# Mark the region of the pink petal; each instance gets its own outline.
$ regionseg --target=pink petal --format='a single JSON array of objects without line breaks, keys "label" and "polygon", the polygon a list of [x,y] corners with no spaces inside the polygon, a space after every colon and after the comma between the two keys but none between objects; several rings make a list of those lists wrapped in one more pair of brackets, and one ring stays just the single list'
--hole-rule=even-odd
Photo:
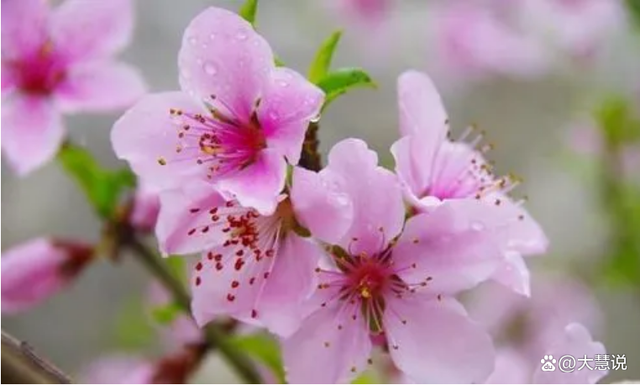
[{"label": "pink petal", "polygon": [[[248,123],[261,91],[266,85],[270,74],[274,67],[272,50],[265,39],[254,31],[251,25],[235,13],[219,8],[210,7],[195,17],[185,31],[179,56],[180,82],[182,89],[202,100],[206,100],[227,113],[231,114],[244,123]],[[216,101],[211,100],[211,95],[215,95]]]},{"label": "pink petal", "polygon": [[286,172],[286,162],[282,156],[274,150],[267,149],[260,152],[252,164],[235,174],[220,181],[219,186],[222,191],[233,193],[235,198],[244,206],[254,208],[264,215],[269,215],[274,212],[278,203],[281,199],[280,196],[285,184]]},{"label": "pink petal", "polygon": [[209,185],[205,183],[196,183],[181,189],[164,191],[160,193],[160,208],[156,228],[156,234],[161,252],[165,254],[186,254],[200,252],[221,244],[229,237],[221,231],[221,227],[214,227],[211,218],[210,210],[221,206],[224,207],[225,199]]},{"label": "pink petal", "polygon": [[282,352],[288,383],[348,383],[360,372],[364,370],[372,348],[368,328],[361,322],[354,322],[349,316],[350,312],[342,311],[336,300],[333,306],[322,308],[306,319],[300,329],[293,336],[282,341]]},{"label": "pink petal", "polygon": [[2,273],[2,313],[17,313],[35,305],[55,294],[65,285],[66,281],[61,273],[61,267],[67,256],[63,249],[55,247],[50,240],[41,238],[33,240],[3,252],[1,265]]},{"label": "pink petal", "polygon": [[422,176],[428,169],[428,165],[424,164],[414,159],[414,154],[419,151],[414,151],[415,144],[420,140],[415,136],[405,136],[393,143],[391,147],[391,152],[395,161],[395,171],[402,185],[405,198],[414,206],[420,206],[420,196],[428,185],[428,181]]},{"label": "pink petal", "polygon": [[427,75],[414,70],[410,70],[403,73],[398,80],[398,98],[400,117],[400,129],[401,135],[418,135],[427,138],[426,142],[432,147],[424,150],[433,156],[437,147],[445,139],[448,127],[448,118],[440,96],[435,86]]},{"label": "pink petal", "polygon": [[[201,327],[218,316],[225,315],[239,319],[245,322],[259,323],[258,302],[260,294],[264,291],[270,273],[278,256],[279,250],[276,249],[273,257],[265,257],[258,260],[251,255],[241,245],[237,248],[218,246],[203,255],[191,278],[192,300],[192,314],[197,324]],[[236,251],[243,250],[242,258],[237,257]],[[215,257],[220,254],[220,261]],[[239,264],[239,260],[244,261]]]},{"label": "pink petal", "polygon": [[92,58],[105,58],[124,48],[130,40],[133,30],[133,8],[131,0],[113,0],[96,2],[83,0],[66,0],[60,6],[56,8],[52,16],[51,35],[57,50],[66,56],[68,60],[74,61]]},{"label": "pink petal", "polygon": [[497,352],[496,359],[495,368],[493,372],[485,382],[488,384],[504,384],[529,383],[531,379],[531,363],[517,351],[512,349],[503,349]]},{"label": "pink petal", "polygon": [[338,243],[352,224],[354,207],[349,197],[340,187],[344,182],[332,180],[335,176],[325,170],[318,173],[295,166],[293,173],[293,182],[290,194],[297,220],[305,227],[309,229],[314,237],[333,244]]},{"label": "pink petal", "polygon": [[16,87],[19,80],[18,74],[14,65],[8,64],[3,58],[2,62],[1,73],[1,89],[3,98],[15,90]]},{"label": "pink petal", "polygon": [[378,251],[399,234],[403,226],[405,210],[400,186],[394,174],[381,167],[377,166],[377,154],[368,148],[365,142],[357,139],[346,139],[336,144],[329,153],[327,171],[325,172],[337,175],[334,180],[344,180],[343,188],[354,204],[353,222],[340,243],[343,247],[348,248],[356,254],[363,252],[372,254]]},{"label": "pink petal", "polygon": [[[153,189],[182,187],[186,180],[193,179],[195,175],[205,180],[206,169],[197,164],[195,160],[182,160],[186,158],[175,150],[178,143],[178,127],[170,115],[170,109],[179,109],[192,112],[200,110],[200,106],[196,104],[186,95],[180,92],[168,92],[148,95],[142,99],[122,116],[114,125],[111,135],[112,145],[118,157],[128,161],[133,171],[137,174]],[[160,160],[167,164],[160,164]]]},{"label": "pink petal", "polygon": [[[504,250],[518,252],[525,256],[544,253],[548,247],[548,240],[544,232],[540,226],[528,213],[525,208],[517,204],[508,196],[501,194],[494,194],[486,196],[484,200],[495,207],[486,217],[485,221],[487,226],[492,228],[496,239],[501,243]],[[499,205],[494,204],[499,200]]]},{"label": "pink petal", "polygon": [[530,297],[530,275],[529,270],[522,257],[518,252],[505,252],[505,260],[492,275],[492,279],[517,293],[527,297]]},{"label": "pink petal", "polygon": [[394,259],[399,271],[398,275],[407,282],[416,283],[424,281],[425,277],[432,277],[425,290],[432,293],[453,293],[471,288],[487,279],[496,269],[502,261],[502,252],[489,234],[484,221],[487,211],[478,210],[476,206],[491,207],[475,200],[456,200],[446,202],[429,214],[420,214],[409,219],[393,253]]},{"label": "pink petal", "polygon": [[274,148],[287,157],[289,163],[294,165],[298,163],[306,130],[311,119],[318,116],[324,100],[324,92],[294,71],[283,67],[273,69],[270,80],[266,85],[257,112],[259,121],[266,137],[269,148]]},{"label": "pink petal", "polygon": [[607,375],[608,371],[595,370],[593,360],[587,364],[594,370],[590,370],[585,367],[581,370],[577,370],[583,364],[579,359],[589,358],[593,359],[596,354],[602,355],[606,353],[605,346],[601,343],[593,340],[588,330],[580,324],[576,323],[571,323],[565,327],[563,336],[552,346],[544,354],[551,355],[559,361],[556,365],[561,365],[560,359],[565,355],[572,355],[576,360],[577,369],[570,373],[565,373],[561,370],[549,371],[541,371],[541,365],[536,367],[533,373],[533,383],[538,383],[553,384],[557,383],[570,384],[581,384],[579,383],[593,384],[597,383],[600,379]]},{"label": "pink petal", "polygon": [[302,320],[301,306],[304,300],[310,297],[316,287],[316,274],[314,270],[322,253],[322,248],[309,238],[303,238],[290,234],[282,241],[271,273],[257,304],[257,319],[272,332],[285,337],[290,335],[297,330]]},{"label": "pink petal", "polygon": [[64,79],[55,89],[56,101],[64,111],[75,112],[84,110],[93,111],[106,111],[120,108],[129,107],[143,95],[146,87],[139,72],[131,66],[121,63],[95,63],[78,65],[71,68]]},{"label": "pink petal", "polygon": [[2,3],[2,21],[1,25],[2,47],[2,52],[3,60],[8,59],[20,59],[28,57],[34,54],[43,47],[46,37],[47,21],[49,14],[49,8],[46,2],[41,0],[4,0]]},{"label": "pink petal", "polygon": [[42,166],[55,156],[63,140],[65,132],[62,123],[61,117],[50,100],[42,97],[23,95],[16,95],[7,100],[3,100],[2,117],[2,149],[14,169],[19,175],[23,176]]},{"label": "pink petal", "polygon": [[494,352],[491,340],[484,330],[460,311],[460,305],[452,299],[429,300],[389,298],[383,320],[392,358],[397,367],[419,383],[476,383],[485,380],[493,370]]}]

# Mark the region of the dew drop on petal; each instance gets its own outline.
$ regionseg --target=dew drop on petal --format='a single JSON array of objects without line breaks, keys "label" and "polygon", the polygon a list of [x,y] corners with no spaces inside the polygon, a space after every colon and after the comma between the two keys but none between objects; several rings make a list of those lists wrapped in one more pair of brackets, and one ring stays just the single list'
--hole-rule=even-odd
[{"label": "dew drop on petal", "polygon": [[289,85],[289,83],[287,81],[283,80],[278,80],[277,83],[282,87],[288,87]]},{"label": "dew drop on petal", "polygon": [[475,221],[471,223],[471,226],[472,230],[477,231],[482,231],[484,228],[485,227],[483,223],[476,221]]},{"label": "dew drop on petal", "polygon": [[216,39],[216,35],[213,33],[212,32],[209,36],[210,40],[212,40],[212,41]]},{"label": "dew drop on petal", "polygon": [[188,40],[190,44],[195,46],[197,43],[197,38],[193,36],[188,39]]},{"label": "dew drop on petal", "polygon": [[241,41],[242,41],[246,40],[248,36],[245,30],[243,29],[241,29],[237,32],[236,37],[237,39]]},{"label": "dew drop on petal", "polygon": [[205,72],[209,75],[213,76],[214,75],[218,72],[217,69],[216,65],[211,62],[207,62],[209,61],[205,62],[203,67]]},{"label": "dew drop on petal", "polygon": [[191,74],[188,70],[184,69],[181,72],[182,77],[186,80],[189,80],[191,78]]}]

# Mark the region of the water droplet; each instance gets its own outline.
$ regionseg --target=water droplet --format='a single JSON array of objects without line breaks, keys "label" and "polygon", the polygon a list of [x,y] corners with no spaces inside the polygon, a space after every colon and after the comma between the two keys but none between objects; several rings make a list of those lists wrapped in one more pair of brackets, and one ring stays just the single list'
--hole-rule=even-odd
[{"label": "water droplet", "polygon": [[207,49],[208,45],[205,43],[203,43],[201,47],[203,48],[201,49]]},{"label": "water droplet", "polygon": [[475,221],[476,222],[472,222],[471,226],[472,230],[476,231],[480,231],[484,229],[485,227],[483,223]]},{"label": "water droplet", "polygon": [[283,80],[278,80],[277,83],[282,87],[288,87],[289,85],[289,83],[287,81]]},{"label": "water droplet", "polygon": [[317,114],[317,115],[311,118],[310,121],[311,123],[315,123],[319,122],[319,121],[321,118],[321,114]]},{"label": "water droplet", "polygon": [[181,73],[182,77],[186,80],[189,80],[191,78],[191,74],[189,70],[183,69]]},{"label": "water droplet", "polygon": [[242,29],[237,32],[236,37],[238,40],[242,41],[246,40],[248,36],[245,30],[243,29]]},{"label": "water droplet", "polygon": [[206,62],[203,67],[205,72],[209,75],[213,76],[214,75],[217,73],[217,69],[216,65],[211,62]]},{"label": "water droplet", "polygon": [[188,39],[188,40],[190,44],[195,46],[197,43],[197,38],[194,36],[193,36]]},{"label": "water droplet", "polygon": [[212,32],[209,36],[210,40],[212,40],[212,41],[216,39],[216,35],[213,33]]},{"label": "water droplet", "polygon": [[348,206],[350,201],[347,195],[341,194],[336,196],[336,202],[340,207],[344,207]]}]

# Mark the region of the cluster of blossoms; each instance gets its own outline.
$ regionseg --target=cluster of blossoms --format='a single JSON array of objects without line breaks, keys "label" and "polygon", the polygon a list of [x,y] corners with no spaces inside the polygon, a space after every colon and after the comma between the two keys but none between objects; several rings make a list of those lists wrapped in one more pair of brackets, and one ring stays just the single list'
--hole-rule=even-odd
[{"label": "cluster of blossoms", "polygon": [[222,314],[269,330],[280,337],[289,382],[346,382],[367,367],[374,344],[388,350],[398,368],[417,381],[475,382],[484,380],[493,370],[493,346],[487,332],[469,318],[454,296],[486,280],[495,280],[523,294],[528,294],[528,272],[521,257],[544,252],[547,242],[543,232],[520,205],[506,194],[519,183],[515,178],[494,176],[479,136],[454,142],[447,138],[448,119],[436,90],[425,75],[410,70],[399,78],[400,131],[402,136],[391,149],[396,159],[396,174],[379,166],[376,154],[361,140],[347,138],[330,149],[327,166],[317,173],[298,164],[307,127],[317,119],[325,98],[322,91],[293,70],[276,66],[269,44],[241,17],[221,9],[211,8],[198,15],[187,28],[179,55],[181,91],[146,96],[115,124],[111,137],[117,156],[127,160],[143,182],[160,193],[160,212],[155,230],[163,254],[203,253],[191,276],[193,317],[201,327]]},{"label": "cluster of blossoms", "polygon": [[[491,149],[472,127],[455,140],[451,139],[447,114],[432,81],[424,74],[409,70],[398,79],[399,138],[390,148],[396,163],[393,171],[380,167],[376,153],[361,139],[343,139],[330,150],[326,167],[316,172],[300,161],[307,128],[318,123],[325,100],[325,92],[295,71],[276,65],[270,45],[241,17],[224,9],[210,8],[198,15],[186,29],[178,57],[180,90],[144,96],[115,123],[110,137],[117,156],[127,161],[141,182],[130,220],[138,229],[154,229],[163,255],[202,254],[190,277],[193,319],[200,328],[223,315],[270,331],[280,339],[288,382],[343,382],[352,380],[370,364],[374,347],[388,352],[395,366],[409,379],[420,382],[482,382],[494,375],[495,349],[487,326],[471,318],[456,296],[490,280],[524,298],[530,295],[529,271],[523,258],[545,252],[548,242],[541,228],[509,193],[520,183],[516,177],[495,175],[484,154]],[[21,19],[3,20],[2,90],[12,98],[3,113],[3,149],[20,172],[28,172],[51,157],[63,139],[57,111],[110,108],[136,99],[142,83],[129,71],[106,60],[125,43],[131,25],[109,19],[121,2],[111,0],[90,10],[106,25],[114,25],[112,34],[95,45],[89,24],[70,22],[87,2],[69,0],[52,14],[38,1],[13,1],[3,15],[23,13],[51,21],[36,23],[46,29],[26,31]],[[14,251],[24,257],[3,256],[2,310],[16,311],[60,288],[93,257],[93,248],[40,240]],[[185,380],[157,369],[179,365],[184,375],[203,351],[190,319],[180,318],[188,348],[158,365],[142,360],[130,374],[137,382]],[[28,139],[29,151],[19,141],[27,130],[39,140]],[[20,267],[21,261],[38,264],[42,271]],[[105,71],[104,76],[85,74],[96,66]],[[570,326],[568,333],[584,335],[582,326]],[[102,93],[106,87],[118,88],[118,92]],[[46,264],[25,254],[41,256]],[[37,280],[41,289],[27,286]]]}]

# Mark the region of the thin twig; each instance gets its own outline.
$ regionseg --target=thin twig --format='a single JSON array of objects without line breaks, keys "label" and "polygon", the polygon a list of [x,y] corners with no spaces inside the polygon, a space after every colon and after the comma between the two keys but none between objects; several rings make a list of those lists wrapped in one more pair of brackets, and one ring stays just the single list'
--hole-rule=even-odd
[{"label": "thin twig", "polygon": [[322,168],[321,159],[318,148],[319,144],[318,134],[319,126],[316,122],[309,123],[309,125],[304,138],[303,146],[299,163],[300,167],[314,171],[318,171]]},{"label": "thin twig", "polygon": [[28,344],[15,338],[2,330],[2,383],[71,383],[71,379],[46,359],[36,353],[32,347]]},{"label": "thin twig", "polygon": [[[176,279],[163,262],[159,259],[155,253],[150,250],[136,238],[134,237],[127,239],[126,243],[136,254],[138,258],[153,275],[166,287],[173,297],[176,304],[178,304],[185,312],[190,313],[191,305],[191,298],[180,281]],[[250,383],[261,383],[260,377],[254,366],[243,353],[239,351],[228,341],[224,330],[214,323],[209,323],[204,329],[205,338],[209,349],[215,348],[220,351],[224,359],[232,366],[245,382]]]}]

